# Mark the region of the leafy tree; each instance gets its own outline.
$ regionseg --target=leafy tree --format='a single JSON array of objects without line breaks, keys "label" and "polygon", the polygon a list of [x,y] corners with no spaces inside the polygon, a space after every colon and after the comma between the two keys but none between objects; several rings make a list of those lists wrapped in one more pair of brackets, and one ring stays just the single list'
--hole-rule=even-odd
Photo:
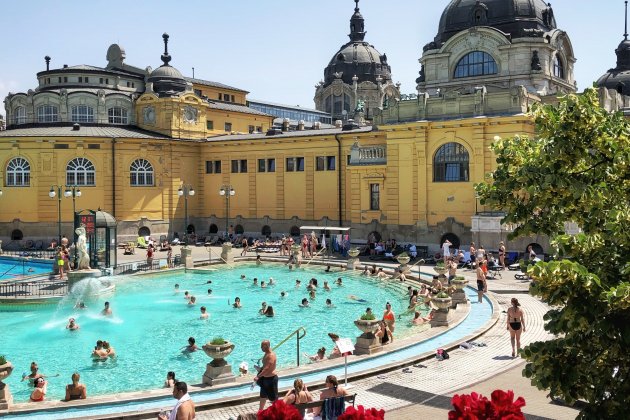
[{"label": "leafy tree", "polygon": [[[630,125],[621,113],[609,113],[599,106],[597,91],[590,87],[581,96],[570,95],[561,99],[558,105],[537,105],[531,110],[537,129],[537,139],[519,136],[507,139],[496,139],[492,147],[497,157],[498,168],[488,176],[487,182],[475,186],[482,203],[501,209],[507,213],[502,222],[517,225],[511,237],[536,233],[549,235],[558,258],[548,263],[541,262],[527,269],[535,282],[529,291],[552,307],[544,317],[546,330],[556,336],[552,340],[533,343],[523,349],[522,355],[528,362],[523,372],[539,389],[549,389],[552,396],[560,397],[569,403],[579,400],[587,401],[580,418],[629,418],[630,376]],[[583,231],[574,236],[564,234],[564,222],[576,222]]]}]

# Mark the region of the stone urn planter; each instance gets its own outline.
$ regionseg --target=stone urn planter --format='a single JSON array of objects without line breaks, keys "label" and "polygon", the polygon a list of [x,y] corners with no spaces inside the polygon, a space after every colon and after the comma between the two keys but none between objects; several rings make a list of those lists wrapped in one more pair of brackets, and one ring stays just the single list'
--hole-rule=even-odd
[{"label": "stone urn planter", "polygon": [[351,248],[348,252],[349,257],[346,268],[349,270],[355,270],[359,263],[359,261],[358,257],[360,253],[360,250],[356,248]]},{"label": "stone urn planter", "polygon": [[451,282],[452,286],[456,289],[452,295],[452,307],[455,308],[459,304],[464,304],[468,301],[464,290],[469,282],[468,280],[461,276],[456,276]]},{"label": "stone urn planter", "polygon": [[214,385],[232,382],[236,380],[235,376],[233,375],[231,365],[224,359],[231,354],[236,344],[224,340],[222,344],[217,342],[222,340],[216,339],[203,345],[202,348],[204,352],[208,357],[212,358],[211,362],[207,364],[206,370],[201,381],[205,384],[210,385]]},{"label": "stone urn planter", "polygon": [[435,272],[441,277],[445,275],[448,270],[445,266],[435,266],[434,269]]},{"label": "stone urn planter", "polygon": [[447,310],[451,307],[452,303],[452,299],[451,297],[441,298],[435,297],[431,299],[433,300],[432,301],[437,308],[441,310]]},{"label": "stone urn planter", "polygon": [[10,362],[6,361],[5,356],[0,356],[0,410],[6,410],[12,404],[13,400],[12,395],[10,392],[9,385],[2,382],[11,375],[13,371],[13,366]]},{"label": "stone urn planter", "polygon": [[228,242],[224,242],[222,245],[222,249],[221,256],[222,261],[227,264],[230,264],[234,262],[233,254],[231,253],[232,247],[232,243]]},{"label": "stone urn planter", "polygon": [[355,349],[354,353],[358,355],[365,354],[372,354],[382,350],[382,345],[374,333],[378,330],[380,321],[375,319],[371,320],[366,320],[358,319],[353,322],[357,328],[363,332],[356,340]]},{"label": "stone urn planter", "polygon": [[407,253],[403,252],[404,253],[399,254],[396,258],[400,265],[397,270],[404,272],[402,273],[407,273],[409,272],[409,268],[408,264],[411,259],[409,255]]},{"label": "stone urn planter", "polygon": [[431,304],[438,310],[435,310],[433,317],[431,320],[431,327],[449,326],[449,310],[452,305],[452,298],[449,296],[443,296],[444,292],[441,292],[438,296],[431,298]]}]

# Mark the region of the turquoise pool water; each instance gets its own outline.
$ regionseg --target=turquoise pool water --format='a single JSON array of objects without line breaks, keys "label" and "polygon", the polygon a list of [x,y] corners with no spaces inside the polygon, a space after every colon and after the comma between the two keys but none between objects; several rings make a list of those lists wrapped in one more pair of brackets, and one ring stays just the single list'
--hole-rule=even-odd
[{"label": "turquoise pool water", "polygon": [[[16,403],[26,401],[32,390],[20,379],[33,360],[38,362],[42,374],[56,376],[50,378],[47,399],[63,398],[65,385],[74,371],[80,372],[82,382],[86,383],[89,395],[108,394],[162,387],[167,370],[175,371],[177,378],[192,383],[200,383],[206,364],[211,360],[203,352],[181,353],[189,336],[195,337],[200,346],[214,337],[221,336],[236,343],[235,351],[228,358],[237,374],[240,361],[248,361],[251,369],[254,359],[261,357],[260,340],[269,338],[273,345],[302,325],[308,332],[300,343],[301,351],[312,354],[322,345],[330,351],[332,347],[327,332],[335,332],[341,336],[355,338],[360,332],[352,322],[370,306],[379,318],[387,301],[391,302],[395,313],[401,313],[407,306],[406,288],[396,281],[381,281],[346,272],[324,273],[323,268],[289,271],[285,266],[267,265],[260,267],[250,265],[204,273],[194,272],[166,273],[147,276],[113,278],[116,285],[115,295],[86,301],[87,310],[74,309],[75,300],[67,298],[57,306],[44,306],[32,311],[0,312],[0,328],[3,332],[0,353],[7,355],[16,368],[9,380]],[[97,339],[109,340],[119,357],[103,362],[93,362],[90,355]],[[294,337],[277,350],[280,367],[296,365],[296,341]],[[301,308],[297,305],[307,296],[306,286],[310,277],[316,277],[320,285],[310,308]],[[257,314],[263,300],[274,307],[277,315],[273,318],[262,317]],[[412,328],[404,319],[396,323],[396,336],[408,335]],[[254,276],[266,282],[273,276],[277,284],[264,289],[251,283]],[[105,318],[99,314],[106,299],[111,303],[113,317]],[[186,289],[198,298],[196,306],[188,306],[183,296]],[[65,330],[68,317],[74,317],[81,328],[77,331]],[[207,306],[210,316],[208,320],[199,320],[201,305]],[[230,305],[236,296],[240,297],[243,308],[235,309]],[[325,279],[330,283],[331,291],[322,290]],[[324,304],[328,297],[336,307],[330,309]],[[339,275],[343,280],[343,286],[333,285]],[[174,294],[175,283],[180,284],[180,293]],[[300,289],[295,288],[295,279],[301,279]],[[350,294],[367,302],[349,299]],[[289,294],[286,298],[279,297],[282,290]],[[246,280],[239,279],[245,273]]]},{"label": "turquoise pool water", "polygon": [[29,259],[6,257],[0,257],[0,282],[2,281],[19,279],[20,277],[33,275],[50,273],[53,270],[52,261],[34,261]]},{"label": "turquoise pool water", "polygon": [[[489,322],[492,316],[492,305],[486,297],[481,305],[476,303],[477,295],[475,289],[469,288],[465,290],[471,302],[471,309],[469,314],[461,323],[442,334],[430,339],[399,350],[369,359],[348,363],[348,374],[355,373],[381,365],[410,358],[460,340],[462,338],[477,331]],[[116,413],[145,410],[156,410],[173,407],[173,399],[169,397],[163,397],[145,401],[136,401],[120,404],[111,404],[56,411],[51,411],[7,416],[6,420],[17,419],[52,420],[60,419],[81,418],[88,416],[111,415]],[[211,389],[193,394],[192,399],[198,402],[221,398],[238,396],[252,392],[247,384],[216,390]],[[333,374],[340,378],[344,375],[344,366],[340,366],[325,370],[314,370],[310,373],[300,376],[306,383],[317,382],[322,382],[326,375]],[[287,375],[280,377],[279,387],[287,387],[291,385],[295,377]]]}]

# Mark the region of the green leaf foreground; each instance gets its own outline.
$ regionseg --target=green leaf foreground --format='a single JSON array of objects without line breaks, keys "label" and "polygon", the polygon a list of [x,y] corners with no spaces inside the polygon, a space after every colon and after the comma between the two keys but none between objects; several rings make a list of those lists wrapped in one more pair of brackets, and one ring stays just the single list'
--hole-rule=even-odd
[{"label": "green leaf foreground", "polygon": [[[557,105],[535,105],[531,113],[537,126],[537,139],[521,136],[496,140],[491,147],[497,157],[498,168],[487,177],[487,182],[474,186],[483,204],[506,212],[503,222],[517,226],[509,238],[543,233],[551,238],[556,260],[529,266],[528,273],[536,282],[529,291],[552,307],[545,315],[545,329],[555,335],[553,340],[533,343],[523,349],[522,354],[527,361],[523,374],[536,386],[570,403],[580,400],[587,402],[578,418],[630,418],[630,376],[630,125],[621,113],[609,113],[600,107],[596,89],[589,88],[582,94],[563,97]],[[565,235],[564,222],[575,222],[583,230],[578,236]]]}]

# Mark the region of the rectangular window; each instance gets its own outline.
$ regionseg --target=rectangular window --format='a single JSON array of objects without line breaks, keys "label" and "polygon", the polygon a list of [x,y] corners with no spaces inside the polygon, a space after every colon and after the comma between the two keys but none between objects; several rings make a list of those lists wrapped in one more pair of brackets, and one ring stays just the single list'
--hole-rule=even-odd
[{"label": "rectangular window", "polygon": [[347,155],[347,165],[350,165],[351,157],[351,155]]},{"label": "rectangular window", "polygon": [[68,78],[66,77],[64,77],[64,83],[67,83],[68,82]]},{"label": "rectangular window", "polygon": [[295,158],[286,158],[286,170],[287,172],[291,172],[295,171]]},{"label": "rectangular window", "polygon": [[218,100],[221,100],[219,101],[223,100],[223,96],[222,93],[219,93],[218,96]]},{"label": "rectangular window", "polygon": [[232,160],[231,163],[231,172],[234,173],[238,173],[239,171],[239,160]]},{"label": "rectangular window", "polygon": [[89,83],[89,77],[84,77],[84,81],[85,83]]},{"label": "rectangular window", "polygon": [[275,172],[275,159],[273,158],[269,158],[271,159],[267,159],[267,172]]},{"label": "rectangular window", "polygon": [[214,169],[214,162],[212,161],[206,161],[206,174],[212,174]]},{"label": "rectangular window", "polygon": [[44,105],[37,108],[37,118],[39,123],[48,122],[58,122],[58,108],[54,106],[50,105]]},{"label": "rectangular window", "polygon": [[82,77],[78,77],[78,83],[82,83],[83,79]]},{"label": "rectangular window", "polygon": [[324,171],[325,169],[325,165],[326,161],[325,157],[321,156],[317,156],[319,157],[316,157],[316,171]]},{"label": "rectangular window", "polygon": [[211,120],[207,120],[207,130],[211,130],[215,129],[213,127],[213,121]]},{"label": "rectangular window", "polygon": [[216,160],[215,162],[214,160],[214,173],[216,174],[220,174],[221,172],[221,162],[220,160]]},{"label": "rectangular window", "polygon": [[58,77],[58,83],[62,83],[62,77]]},{"label": "rectangular window", "polygon": [[266,172],[266,160],[264,159],[258,159],[258,172]]},{"label": "rectangular window", "polygon": [[69,149],[69,145],[67,144],[65,144],[55,143],[53,147],[55,149]]},{"label": "rectangular window", "polygon": [[240,160],[240,172],[242,173],[246,173],[247,171],[247,160]]},{"label": "rectangular window", "polygon": [[304,157],[297,157],[296,160],[296,171],[304,171]]},{"label": "rectangular window", "polygon": [[100,149],[100,144],[88,144],[88,149]]},{"label": "rectangular window", "polygon": [[334,171],[336,162],[335,156],[327,156],[326,160],[327,162],[327,170],[332,171]]},{"label": "rectangular window", "polygon": [[102,84],[104,83],[104,79],[103,78],[99,78],[99,83]]},{"label": "rectangular window", "polygon": [[256,126],[256,132],[258,133],[262,133],[262,126]]},{"label": "rectangular window", "polygon": [[255,129],[256,128],[252,125],[249,125],[248,127],[248,131],[250,134],[254,133]]},{"label": "rectangular window", "polygon": [[71,121],[74,122],[90,122],[88,123],[94,122],[94,108],[84,105],[71,106]]},{"label": "rectangular window", "polygon": [[380,208],[380,185],[378,184],[370,184],[370,210],[379,210]]},{"label": "rectangular window", "polygon": [[247,160],[232,160],[231,163],[231,167],[232,173],[247,173]]},{"label": "rectangular window", "polygon": [[232,123],[226,122],[224,125],[224,131],[229,132],[233,131],[232,130]]},{"label": "rectangular window", "polygon": [[230,100],[231,98],[231,102],[235,102],[235,96],[233,95],[231,95]]}]

